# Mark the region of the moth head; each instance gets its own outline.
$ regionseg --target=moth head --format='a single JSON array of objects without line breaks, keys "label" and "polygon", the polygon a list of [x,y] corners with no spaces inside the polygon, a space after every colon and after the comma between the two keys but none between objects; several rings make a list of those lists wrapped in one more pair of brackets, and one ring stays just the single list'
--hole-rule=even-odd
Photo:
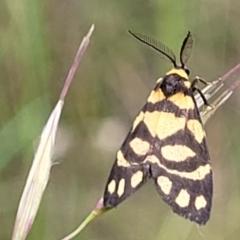
[{"label": "moth head", "polygon": [[140,41],[146,44],[162,54],[165,58],[165,59],[170,60],[173,65],[175,69],[183,69],[189,77],[190,72],[188,68],[187,69],[186,64],[191,54],[191,52],[193,45],[193,37],[189,30],[187,35],[183,41],[180,52],[180,65],[178,65],[177,66],[176,57],[172,50],[162,43],[155,40],[145,35],[137,33],[134,33],[130,31],[128,32]]}]

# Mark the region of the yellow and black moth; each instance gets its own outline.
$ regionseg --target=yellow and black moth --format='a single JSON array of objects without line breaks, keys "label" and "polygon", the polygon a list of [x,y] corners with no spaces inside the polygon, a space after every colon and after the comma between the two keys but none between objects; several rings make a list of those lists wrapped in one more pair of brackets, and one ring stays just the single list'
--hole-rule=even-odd
[{"label": "yellow and black moth", "polygon": [[105,188],[104,197],[104,206],[111,208],[116,206],[131,195],[143,185],[148,179],[153,179],[157,190],[161,197],[172,209],[176,213],[186,218],[199,224],[204,224],[209,220],[212,201],[212,173],[209,154],[206,142],[205,133],[197,106],[193,95],[194,91],[198,91],[203,99],[204,103],[207,104],[205,97],[195,85],[201,79],[197,78],[190,82],[189,79],[189,71],[186,67],[186,63],[189,58],[193,44],[193,37],[189,31],[183,42],[180,53],[180,61],[181,65],[176,65],[176,57],[172,51],[161,43],[154,40],[144,35],[130,32],[137,39],[153,48],[169,59],[173,64],[173,68],[162,77],[157,80],[155,88],[151,92],[146,103],[134,121],[131,129],[117,154],[116,160],[113,166]]}]

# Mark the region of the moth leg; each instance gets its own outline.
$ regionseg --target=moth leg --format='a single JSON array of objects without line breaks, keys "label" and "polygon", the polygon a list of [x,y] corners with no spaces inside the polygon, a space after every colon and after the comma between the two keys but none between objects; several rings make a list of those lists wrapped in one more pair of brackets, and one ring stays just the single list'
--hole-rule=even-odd
[{"label": "moth leg", "polygon": [[212,108],[214,108],[213,105],[209,104],[206,98],[200,89],[195,86],[199,83],[198,82],[204,83],[202,84],[207,85],[211,84],[212,83],[208,82],[202,78],[201,78],[197,76],[192,82],[191,84],[191,88],[193,92],[196,91],[199,93],[204,103],[204,105],[208,106]]},{"label": "moth leg", "polygon": [[191,88],[195,87],[199,81],[200,82],[203,83],[205,85],[209,85],[213,83],[207,81],[204,79],[200,77],[196,76],[193,80],[191,84]]},{"label": "moth leg", "polygon": [[197,91],[200,95],[204,103],[204,105],[208,106],[212,108],[214,108],[214,106],[208,103],[207,99],[206,98],[200,89],[196,87],[193,87],[192,89],[193,91]]}]

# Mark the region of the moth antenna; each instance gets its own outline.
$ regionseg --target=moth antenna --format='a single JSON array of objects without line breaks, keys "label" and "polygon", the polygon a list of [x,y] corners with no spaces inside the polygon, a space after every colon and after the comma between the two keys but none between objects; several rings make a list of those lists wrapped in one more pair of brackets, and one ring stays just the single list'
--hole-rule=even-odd
[{"label": "moth antenna", "polygon": [[176,58],[175,55],[171,49],[166,46],[162,43],[157,41],[156,40],[145,35],[144,34],[134,33],[130,31],[129,32],[130,34],[140,41],[146,44],[159,52],[169,59],[173,64],[175,68],[177,66],[176,62]]},{"label": "moth antenna", "polygon": [[193,37],[190,31],[189,31],[182,44],[182,45],[180,53],[180,61],[183,68],[186,64],[191,54],[192,49],[193,45],[194,42]]}]

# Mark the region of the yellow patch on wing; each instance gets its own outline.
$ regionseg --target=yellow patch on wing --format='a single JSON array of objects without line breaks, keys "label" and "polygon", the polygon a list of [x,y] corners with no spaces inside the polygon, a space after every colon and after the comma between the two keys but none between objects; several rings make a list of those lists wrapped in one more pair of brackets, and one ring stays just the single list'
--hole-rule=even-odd
[{"label": "yellow patch on wing", "polygon": [[161,176],[157,178],[157,182],[159,186],[164,193],[168,195],[170,193],[172,186],[172,181],[167,177],[165,176]]},{"label": "yellow patch on wing", "polygon": [[177,175],[178,175],[182,177],[183,178],[185,178],[193,180],[203,180],[206,176],[207,175],[210,173],[211,173],[211,168],[210,164],[207,164],[203,166],[200,166],[195,170],[191,172],[177,172],[176,176]]},{"label": "yellow patch on wing", "polygon": [[108,184],[108,192],[111,194],[115,192],[116,186],[116,182],[117,181],[113,180]]},{"label": "yellow patch on wing", "polygon": [[125,159],[121,150],[120,149],[117,153],[117,165],[121,167],[130,167],[131,166],[129,162]]},{"label": "yellow patch on wing", "polygon": [[183,208],[188,206],[190,202],[190,194],[186,191],[188,190],[182,189],[181,190],[175,200],[175,201],[179,206]]},{"label": "yellow patch on wing", "polygon": [[[177,131],[182,130],[185,128],[186,120],[187,119],[183,118],[176,117],[174,113],[161,112],[157,112],[159,113],[157,121],[157,128],[155,129],[157,136],[161,139],[163,139],[172,135],[177,132]],[[154,111],[153,113],[155,113]],[[157,115],[156,113],[155,115]]]},{"label": "yellow patch on wing", "polygon": [[129,144],[132,149],[138,156],[142,156],[147,154],[150,148],[150,143],[141,139],[136,137],[136,138],[133,139]]},{"label": "yellow patch on wing", "polygon": [[206,176],[207,175],[211,173],[211,168],[210,164],[205,164],[207,165],[200,166],[195,170],[191,172],[179,171],[166,168],[163,164],[161,164],[159,160],[156,156],[152,155],[149,155],[144,162],[145,163],[149,163],[156,164],[170,174],[171,174],[184,178],[192,180],[203,180]]},{"label": "yellow patch on wing", "polygon": [[197,142],[201,143],[205,136],[205,132],[203,128],[201,123],[197,120],[192,119],[187,121],[187,128],[191,131],[195,138]]},{"label": "yellow patch on wing", "polygon": [[134,188],[140,184],[142,182],[143,178],[143,172],[141,171],[137,171],[136,173],[132,175],[131,180],[131,187]]},{"label": "yellow patch on wing", "polygon": [[183,161],[187,160],[187,158],[196,156],[196,153],[193,151],[188,147],[184,145],[166,145],[161,148],[161,153],[164,158],[169,161],[179,162],[183,162]]},{"label": "yellow patch on wing", "polygon": [[160,139],[163,139],[170,136],[180,130],[182,130],[185,128],[186,120],[187,119],[183,118],[176,117],[174,113],[170,113],[158,111],[153,111],[155,112],[145,112],[144,122],[148,129],[151,135],[154,137],[157,135]]},{"label": "yellow patch on wing", "polygon": [[195,108],[195,105],[193,100],[191,96],[185,95],[183,94],[185,93],[179,92],[175,94],[168,98],[168,101],[170,101],[175,104],[175,105],[181,109],[192,110]]},{"label": "yellow patch on wing", "polygon": [[207,204],[207,202],[204,196],[202,195],[197,197],[196,196],[195,202],[195,206],[197,210],[200,210],[201,208],[205,208]]},{"label": "yellow patch on wing", "polygon": [[123,194],[125,189],[125,180],[126,179],[122,178],[119,183],[117,193],[120,198]]},{"label": "yellow patch on wing", "polygon": [[147,128],[152,136],[155,137],[156,135],[156,131],[159,119],[159,117],[161,113],[162,112],[156,111],[152,112],[145,112],[144,120],[143,120],[145,124],[147,127]]},{"label": "yellow patch on wing", "polygon": [[144,161],[144,163],[149,163],[156,164],[161,167],[161,166],[165,166],[161,164],[159,159],[154,155],[151,155],[147,156],[147,157]]},{"label": "yellow patch on wing", "polygon": [[153,103],[154,104],[167,98],[165,96],[164,94],[160,88],[156,90],[153,90],[150,94],[150,96],[149,96],[147,101],[150,103]]},{"label": "yellow patch on wing", "polygon": [[133,123],[133,126],[131,132],[133,132],[138,125],[143,119],[144,117],[144,113],[141,111],[137,117],[135,119]]}]

